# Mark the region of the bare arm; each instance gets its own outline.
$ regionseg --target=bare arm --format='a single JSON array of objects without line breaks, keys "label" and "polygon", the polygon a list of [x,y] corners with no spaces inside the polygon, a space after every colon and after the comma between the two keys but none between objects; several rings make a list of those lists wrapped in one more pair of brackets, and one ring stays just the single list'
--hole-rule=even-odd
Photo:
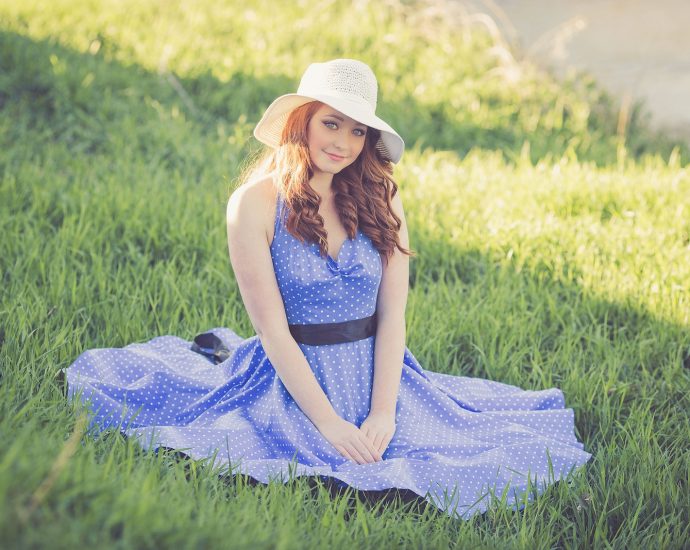
[{"label": "bare arm", "polygon": [[228,243],[230,258],[243,301],[255,331],[259,338],[267,356],[287,390],[303,412],[329,442],[344,456],[359,463],[372,462],[381,458],[374,448],[373,444],[359,428],[339,416],[334,409],[313,373],[303,353],[289,331],[284,305],[277,282],[270,253],[268,227],[273,227],[272,206],[275,202],[271,187],[265,184],[248,184],[237,189],[229,199],[226,211]]},{"label": "bare arm", "polygon": [[[384,268],[377,300],[377,317],[378,321],[374,357],[374,378],[371,402],[371,412],[390,414],[394,416],[395,412],[405,347],[405,312],[408,293],[409,277],[409,257],[396,249]],[[399,192],[392,200],[392,207],[401,220],[401,227],[399,231],[400,244],[405,248],[409,248],[409,238],[401,200]]]},{"label": "bare arm", "polygon": [[226,213],[229,254],[241,295],[254,329],[260,340],[268,358],[288,391],[306,415],[317,427],[337,415],[310,368],[304,355],[290,333],[282,299],[277,283],[270,253],[266,228],[267,212],[271,203],[266,198],[265,189],[244,186],[237,189],[229,199]]}]

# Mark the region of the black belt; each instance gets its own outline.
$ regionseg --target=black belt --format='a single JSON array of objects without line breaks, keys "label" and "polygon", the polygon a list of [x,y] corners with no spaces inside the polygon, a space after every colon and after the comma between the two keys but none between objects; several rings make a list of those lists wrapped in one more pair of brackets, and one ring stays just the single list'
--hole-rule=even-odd
[{"label": "black belt", "polygon": [[288,325],[291,334],[297,342],[309,345],[326,345],[357,341],[375,335],[377,324],[375,312],[372,316],[360,319],[334,323],[306,324],[294,324]]},{"label": "black belt", "polygon": [[[336,323],[309,324],[301,325],[296,324],[288,325],[291,333],[297,342],[309,345],[324,345],[351,342],[370,337],[375,335],[377,325],[375,313],[371,317]],[[208,332],[196,336],[191,346],[192,351],[202,354],[217,364],[226,360],[230,355],[230,351],[216,335]]]}]

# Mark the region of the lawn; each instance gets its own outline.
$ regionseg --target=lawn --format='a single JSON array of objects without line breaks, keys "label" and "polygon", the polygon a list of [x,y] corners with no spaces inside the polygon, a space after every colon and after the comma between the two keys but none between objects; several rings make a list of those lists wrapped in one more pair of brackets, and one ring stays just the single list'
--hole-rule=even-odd
[{"label": "lawn", "polygon": [[[559,83],[506,48],[488,25],[466,18],[457,3],[438,1],[223,2],[58,0],[51,2],[0,0],[0,542],[3,547],[263,547],[570,548],[684,548],[690,536],[690,150],[649,129],[643,105],[635,105],[622,131],[616,101],[585,74]],[[261,149],[250,133],[270,100],[294,89],[309,62],[338,57],[362,58],[380,77],[379,113],[406,139],[407,150],[395,173],[405,205],[412,249],[406,344],[427,370],[493,379],[529,389],[561,388],[575,412],[577,435],[594,457],[571,479],[553,486],[519,513],[497,507],[466,522],[393,504],[377,507],[297,482],[256,487],[225,482],[205,462],[179,461],[167,453],[147,453],[115,432],[89,438],[79,408],[65,400],[57,374],[87,348],[119,347],[169,333],[187,338],[213,327],[226,325],[245,337],[253,335],[228,259],[225,231],[225,203],[247,161]]]}]

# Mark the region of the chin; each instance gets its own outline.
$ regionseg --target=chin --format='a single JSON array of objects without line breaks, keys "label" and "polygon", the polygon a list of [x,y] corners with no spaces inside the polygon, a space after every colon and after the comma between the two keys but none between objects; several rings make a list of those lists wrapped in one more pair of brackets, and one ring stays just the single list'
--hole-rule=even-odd
[{"label": "chin", "polygon": [[337,174],[345,168],[346,167],[338,168],[340,169],[334,168],[322,168],[318,167],[318,171],[324,173],[328,173],[333,175]]}]

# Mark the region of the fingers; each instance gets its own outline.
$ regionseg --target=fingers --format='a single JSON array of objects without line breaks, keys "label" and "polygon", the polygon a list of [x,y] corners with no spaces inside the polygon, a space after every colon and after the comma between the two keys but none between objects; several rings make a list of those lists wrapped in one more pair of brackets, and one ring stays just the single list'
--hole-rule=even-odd
[{"label": "fingers", "polygon": [[336,447],[342,455],[359,464],[372,463],[381,460],[381,456],[377,450],[371,447],[371,443],[367,440],[361,439],[342,444],[341,446]]},{"label": "fingers", "polygon": [[367,455],[367,462],[377,462],[381,460],[381,458],[380,454],[377,449],[373,448],[366,450]]},{"label": "fingers", "polygon": [[372,451],[374,451],[378,457],[377,460],[381,460],[382,448],[382,443],[385,438],[385,434],[381,433],[376,434],[373,430],[366,428],[363,431],[371,445],[370,447]]},{"label": "fingers", "polygon": [[385,432],[374,433],[373,430],[365,429],[367,430],[363,430],[365,434],[368,438],[372,445],[373,450],[377,453],[379,457],[378,460],[381,460],[381,457],[390,439]]},{"label": "fingers", "polygon": [[371,443],[364,438],[363,438],[358,441],[355,441],[355,449],[356,453],[355,456],[361,458],[361,463],[358,459],[359,464],[368,463],[372,463],[377,461],[377,454],[376,450],[371,447]]},{"label": "fingers", "polygon": [[366,463],[367,461],[353,444],[345,445],[345,447],[351,457],[356,463],[361,464]]},{"label": "fingers", "polygon": [[353,457],[350,454],[343,446],[339,445],[334,445],[340,454],[346,458],[351,461],[355,461]]},{"label": "fingers", "polygon": [[382,452],[383,443],[385,438],[385,434],[383,433],[379,433],[379,435],[378,433],[373,441],[374,445],[374,447],[380,452]]},{"label": "fingers", "polygon": [[368,462],[373,462],[378,461],[381,459],[380,455],[378,451],[375,447],[372,442],[368,437],[364,437],[364,438],[360,440],[361,444],[360,453],[366,457]]},{"label": "fingers", "polygon": [[356,463],[360,464],[373,463],[382,460],[382,443],[386,438],[386,433],[380,434],[366,427],[363,429],[359,429],[353,426],[354,430],[334,446],[342,456]]}]

